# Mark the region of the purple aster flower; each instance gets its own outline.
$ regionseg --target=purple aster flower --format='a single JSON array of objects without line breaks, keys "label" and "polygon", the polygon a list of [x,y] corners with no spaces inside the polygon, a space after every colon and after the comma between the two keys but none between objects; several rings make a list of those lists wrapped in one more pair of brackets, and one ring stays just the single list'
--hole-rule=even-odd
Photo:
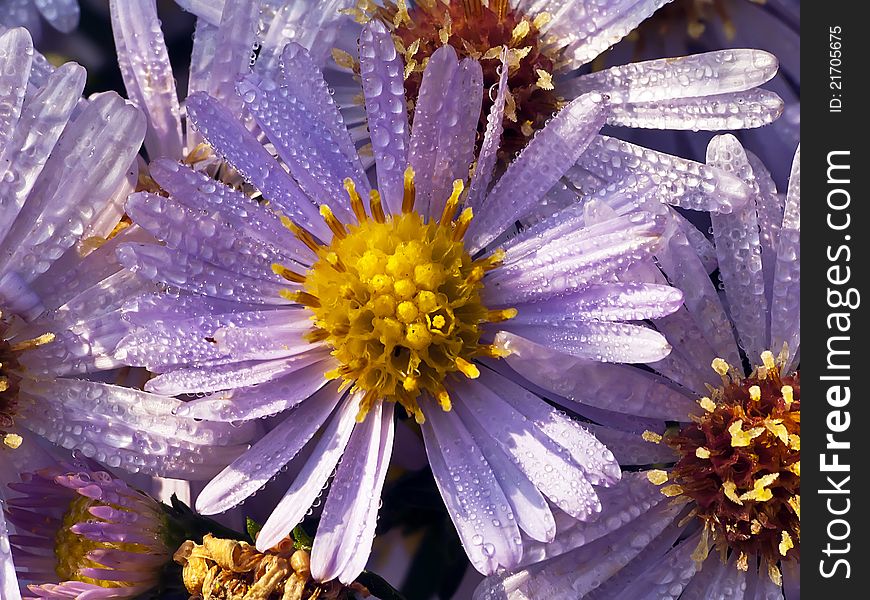
[{"label": "purple aster flower", "polygon": [[41,19],[45,19],[53,28],[64,33],[70,33],[78,26],[80,12],[78,0],[0,0],[0,26],[15,27],[26,27],[36,39],[41,38],[42,24]]},{"label": "purple aster flower", "polygon": [[[780,64],[779,72],[766,86],[782,98],[785,106],[783,115],[768,127],[738,131],[733,134],[764,161],[778,185],[786,182],[791,164],[791,154],[799,139],[800,109],[800,4],[798,0],[769,0],[762,2],[751,0],[676,0],[660,9],[621,42],[597,59],[596,65],[614,65],[663,56],[675,56],[727,48],[758,48],[776,56]],[[623,130],[620,135],[624,139],[671,153],[686,153],[689,148],[692,156],[703,156],[708,138],[677,132]]]},{"label": "purple aster flower", "polygon": [[[241,103],[234,90],[235,79],[252,69],[265,76],[274,76],[284,44],[293,41],[304,45],[320,66],[324,63],[337,33],[338,10],[348,2],[323,2],[323,11],[300,10],[302,4],[294,2],[264,2],[253,0],[230,2],[225,11],[222,2],[178,2],[182,7],[193,10],[202,17],[197,22],[189,71],[188,94],[202,91],[223,101],[237,119],[242,116]],[[236,183],[224,170],[219,172],[220,162],[211,159],[207,148],[194,130],[186,125],[157,13],[156,0],[111,0],[110,5],[118,62],[129,97],[147,116],[149,125],[144,145],[150,159],[164,158],[181,159],[230,183]],[[256,45],[257,54],[251,54]]]},{"label": "purple aster flower", "polygon": [[[360,24],[376,17],[390,28],[398,50],[406,61],[405,86],[408,99],[413,105],[419,96],[422,72],[435,49],[451,44],[460,56],[481,61],[485,90],[499,84],[501,47],[508,47],[508,91],[503,117],[502,159],[505,165],[558,110],[575,97],[592,91],[608,96],[612,105],[607,117],[608,125],[640,129],[709,130],[752,128],[767,125],[782,113],[782,100],[774,93],[758,88],[777,72],[777,58],[759,50],[729,50],[629,64],[592,73],[583,68],[670,0],[618,0],[592,3],[579,0],[496,0],[486,3],[480,0],[443,2],[435,0],[374,2],[362,0],[349,12]],[[485,96],[478,129],[482,137],[493,98]],[[339,64],[358,72],[358,65],[340,49],[335,55]]]},{"label": "purple aster flower", "polygon": [[567,406],[592,415],[599,424],[591,428],[627,470],[619,484],[602,492],[603,513],[595,523],[577,523],[561,531],[553,543],[529,548],[523,569],[488,579],[475,593],[476,600],[547,598],[711,598],[731,592],[749,600],[799,597],[800,517],[800,374],[794,371],[799,357],[800,159],[797,151],[784,204],[764,166],[731,135],[714,138],[708,149],[708,161],[739,174],[754,191],[752,204],[730,216],[713,215],[712,222],[724,293],[723,299],[689,252],[676,267],[699,274],[679,286],[686,297],[685,308],[655,323],[674,347],[656,376],[628,367],[612,366],[593,368],[516,339],[508,363]]},{"label": "purple aster flower", "polygon": [[[146,129],[141,113],[112,92],[82,99],[85,71],[72,62],[55,69],[33,50],[30,34],[19,28],[0,33],[0,196],[0,441],[0,460],[7,461],[28,429],[67,449],[75,449],[108,465],[129,470],[195,476],[202,466],[224,461],[242,450],[239,443],[245,432],[228,426],[201,425],[190,419],[171,416],[177,400],[110,385],[112,370],[124,365],[110,355],[129,326],[119,317],[119,308],[130,298],[153,288],[152,284],[122,270],[114,251],[121,242],[152,239],[136,226],[116,231],[126,198],[134,189],[136,156]],[[224,458],[200,453],[196,449],[203,441],[220,444]],[[102,371],[93,381],[75,378]]]},{"label": "purple aster flower", "polygon": [[[450,46],[437,51],[429,62],[411,131],[405,108],[402,61],[384,25],[374,20],[364,28],[360,43],[361,72],[377,169],[377,192],[371,185],[320,70],[304,47],[290,43],[283,52],[276,80],[251,73],[237,83],[239,99],[281,161],[219,101],[200,92],[187,99],[189,118],[216,153],[259,191],[254,199],[171,160],[152,161],[151,175],[165,195],[138,193],[128,199],[127,214],[164,244],[123,244],[118,251],[122,264],[167,288],[130,304],[128,318],[141,328],[120,342],[117,357],[158,374],[145,387],[160,394],[201,394],[178,409],[177,414],[221,422],[251,421],[286,411],[286,416],[248,452],[212,480],[196,501],[206,515],[227,510],[257,492],[307,445],[308,459],[259,534],[258,549],[268,548],[300,522],[335,471],[311,555],[311,571],[316,580],[352,581],[364,566],[373,538],[380,495],[391,455],[397,402],[419,423],[436,480],[473,565],[484,574],[519,563],[527,538],[546,542],[556,535],[555,514],[588,522],[601,511],[597,489],[615,484],[620,475],[610,453],[583,427],[525,388],[522,376],[507,377],[493,368],[506,353],[495,337],[503,330],[582,360],[647,363],[662,360],[670,350],[662,335],[636,322],[669,314],[681,306],[681,294],[666,285],[622,283],[613,279],[653,253],[662,228],[645,213],[586,220],[582,213],[568,212],[508,240],[504,237],[578,158],[607,118],[601,97],[585,94],[564,107],[490,189],[501,119],[494,115],[470,183],[479,108],[484,92],[481,67],[474,59],[460,61]],[[506,91],[503,78],[495,105],[504,107]]]},{"label": "purple aster flower", "polygon": [[[135,598],[158,586],[163,567],[170,561],[174,549],[166,517],[159,503],[106,472],[91,470],[81,465],[59,465],[32,472],[22,473],[20,482],[9,485],[17,493],[6,502],[6,516],[17,532],[9,537],[22,594],[26,598],[68,599]],[[3,595],[3,599],[17,597],[17,589],[12,596]]]}]

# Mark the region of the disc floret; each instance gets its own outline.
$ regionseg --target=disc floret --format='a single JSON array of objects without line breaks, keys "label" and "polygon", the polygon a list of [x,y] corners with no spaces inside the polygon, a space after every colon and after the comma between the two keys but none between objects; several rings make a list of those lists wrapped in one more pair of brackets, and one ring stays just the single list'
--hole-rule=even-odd
[{"label": "disc floret", "polygon": [[746,378],[722,359],[716,359],[712,365],[722,378],[722,385],[699,401],[703,414],[677,432],[666,434],[662,440],[677,452],[679,459],[671,472],[657,471],[649,478],[656,484],[670,483],[661,489],[667,496],[677,496],[695,502],[693,513],[704,521],[704,531],[694,559],[702,561],[713,546],[726,554],[728,550],[738,553],[737,566],[746,570],[750,559],[761,558],[767,565],[773,579],[779,581],[780,575],[775,563],[781,560],[800,560],[800,373],[785,376],[769,351],[761,355],[764,363]]},{"label": "disc floret", "polygon": [[372,192],[368,214],[351,180],[345,182],[358,223],[342,224],[325,205],[320,211],[334,236],[328,245],[320,244],[312,235],[285,218],[285,224],[317,253],[318,261],[303,275],[276,264],[274,270],[300,287],[285,296],[308,307],[314,327],[308,335],[309,341],[327,343],[340,366],[326,376],[341,379],[355,391],[363,391],[358,419],[362,421],[373,401],[381,399],[399,403],[421,423],[424,417],[417,400],[424,394],[433,397],[444,410],[451,410],[451,400],[443,382],[454,372],[474,379],[480,374],[472,359],[479,356],[498,356],[496,348],[480,343],[482,323],[511,319],[517,312],[512,309],[489,311],[480,299],[484,274],[498,265],[501,254],[497,252],[485,259],[472,260],[461,241],[473,216],[471,208],[465,208],[455,219],[464,185],[458,179],[439,219],[428,219],[413,210],[414,200],[413,170],[407,169],[402,213],[385,216],[378,193]]}]

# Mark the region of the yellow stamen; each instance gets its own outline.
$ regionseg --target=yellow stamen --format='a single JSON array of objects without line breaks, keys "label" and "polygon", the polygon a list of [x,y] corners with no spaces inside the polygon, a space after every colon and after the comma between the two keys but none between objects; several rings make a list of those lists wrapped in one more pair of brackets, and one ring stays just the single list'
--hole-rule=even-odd
[{"label": "yellow stamen", "polygon": [[745,552],[741,552],[737,561],[736,560],[736,565],[737,569],[744,572],[748,571],[748,556]]},{"label": "yellow stamen", "polygon": [[786,556],[790,549],[794,548],[794,544],[792,539],[789,533],[783,530],[781,537],[782,539],[779,545],[779,551],[782,557]]},{"label": "yellow stamen", "polygon": [[772,353],[768,350],[762,353],[761,356],[764,367],[769,371],[773,371],[776,367],[774,357]]},{"label": "yellow stamen", "polygon": [[416,193],[414,180],[415,176],[414,169],[409,165],[404,172],[404,190],[402,208],[402,213],[410,213],[414,207]]},{"label": "yellow stamen", "polygon": [[782,396],[784,401],[787,406],[791,406],[794,401],[794,391],[792,386],[788,385],[784,385],[781,389]]},{"label": "yellow stamen", "polygon": [[321,247],[312,234],[298,225],[288,217],[283,215],[280,217],[283,225],[294,234],[294,236],[315,253],[319,252]]},{"label": "yellow stamen", "polygon": [[699,402],[700,406],[706,411],[710,413],[714,412],[716,408],[716,404],[708,397],[703,397]]},{"label": "yellow stamen", "polygon": [[274,273],[294,283],[304,283],[306,277],[278,263],[272,263],[272,269]]},{"label": "yellow stamen", "polygon": [[743,421],[739,419],[728,428],[728,430],[731,435],[731,443],[732,447],[745,447],[749,445],[752,439],[756,438],[764,432],[764,428],[760,427],[753,428],[747,431],[742,430]]},{"label": "yellow stamen", "polygon": [[474,379],[478,378],[480,374],[479,370],[477,366],[461,357],[456,357],[456,365],[459,371],[463,373],[466,377],[470,379]]},{"label": "yellow stamen", "polygon": [[740,500],[752,500],[758,502],[765,502],[769,500],[773,497],[772,493],[767,487],[779,478],[779,473],[774,473],[763,476],[755,480],[753,486],[753,490],[745,493],[740,496]]},{"label": "yellow stamen", "polygon": [[473,209],[470,207],[466,207],[461,213],[456,222],[455,228],[453,232],[452,239],[454,241],[461,241],[466,233],[473,218]]},{"label": "yellow stamen", "polygon": [[540,12],[533,20],[533,24],[536,30],[540,30],[551,21],[552,17],[551,13],[544,12]]},{"label": "yellow stamen", "polygon": [[53,342],[56,336],[52,333],[45,333],[35,338],[23,341],[10,346],[10,350],[14,353],[18,353],[34,349],[46,344]]},{"label": "yellow stamen", "polygon": [[338,66],[350,70],[358,71],[358,64],[351,54],[343,50],[333,47],[331,51],[333,59]]},{"label": "yellow stamen", "polygon": [[346,178],[344,181],[344,187],[350,199],[352,209],[357,219],[360,224],[367,220],[367,216],[364,204],[361,197],[356,191],[355,184],[351,178]]},{"label": "yellow stamen", "polygon": [[800,518],[800,495],[795,495],[787,500],[788,503],[794,511],[796,515]]},{"label": "yellow stamen", "polygon": [[516,317],[518,313],[517,308],[507,308],[509,309],[490,310],[487,314],[486,321],[494,323],[507,321]]},{"label": "yellow stamen", "polygon": [[708,448],[702,447],[698,447],[695,452],[696,457],[703,459],[708,459],[711,454]]},{"label": "yellow stamen", "polygon": [[723,484],[723,491],[726,497],[734,503],[742,506],[743,502],[736,492],[736,484],[732,481],[725,481]]},{"label": "yellow stamen", "polygon": [[730,369],[729,364],[723,359],[719,358],[715,358],[712,362],[711,366],[721,377],[725,377],[728,373]]},{"label": "yellow stamen", "polygon": [[373,219],[378,223],[386,223],[386,217],[384,211],[380,194],[377,190],[371,190],[370,195],[370,207]]},{"label": "yellow stamen", "polygon": [[510,43],[511,46],[515,46],[521,42],[529,33],[531,29],[529,21],[524,19],[514,27],[511,38]]},{"label": "yellow stamen", "polygon": [[453,216],[459,203],[459,198],[464,189],[464,182],[458,179],[453,182],[453,187],[452,192],[446,203],[439,222],[440,226],[445,226],[452,221]]},{"label": "yellow stamen", "polygon": [[539,88],[546,90],[554,90],[554,85],[552,79],[552,75],[548,72],[542,69],[535,69],[538,77],[536,84]]},{"label": "yellow stamen", "polygon": [[684,491],[681,485],[676,484],[673,484],[662,487],[660,491],[664,496],[669,497],[674,497],[682,495]]},{"label": "yellow stamen", "polygon": [[754,402],[759,402],[761,398],[761,391],[760,386],[754,385],[749,388],[748,393],[749,391],[750,399]]},{"label": "yellow stamen", "polygon": [[320,206],[319,211],[325,222],[336,237],[341,238],[346,237],[347,232],[343,223],[337,219],[331,209],[326,205],[324,204]]}]

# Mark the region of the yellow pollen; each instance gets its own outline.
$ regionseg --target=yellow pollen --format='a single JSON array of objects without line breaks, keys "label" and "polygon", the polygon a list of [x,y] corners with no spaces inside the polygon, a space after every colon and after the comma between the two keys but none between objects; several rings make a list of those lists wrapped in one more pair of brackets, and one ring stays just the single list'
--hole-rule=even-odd
[{"label": "yellow pollen", "polygon": [[700,406],[706,411],[710,413],[714,412],[716,408],[716,404],[708,397],[703,397],[699,402]]},{"label": "yellow pollen", "polygon": [[784,401],[787,406],[790,406],[794,401],[794,394],[793,396],[794,391],[792,386],[788,385],[784,385],[781,389],[782,396]]},{"label": "yellow pollen", "polygon": [[794,511],[796,515],[800,518],[800,495],[795,495],[787,500],[788,503]]},{"label": "yellow pollen", "polygon": [[[327,246],[315,246],[319,260],[302,276],[280,265],[273,265],[273,272],[303,286],[303,290],[283,289],[280,295],[311,310],[314,328],[304,336],[309,342],[326,344],[340,366],[324,374],[327,379],[343,379],[341,386],[360,395],[357,419],[362,421],[375,402],[382,400],[397,402],[421,424],[424,420],[419,398],[433,397],[443,411],[453,407],[444,380],[452,372],[474,379],[481,374],[473,359],[479,356],[502,357],[507,352],[479,343],[482,324],[513,318],[518,312],[512,308],[488,310],[480,297],[483,275],[500,264],[505,253],[497,251],[485,259],[472,260],[460,239],[473,214],[468,209],[453,221],[465,184],[457,179],[440,220],[428,220],[414,210],[415,192],[413,169],[405,170],[405,193],[400,214],[386,215],[378,192],[371,192],[369,217],[351,179],[344,182],[358,223],[341,223],[330,210],[321,207],[321,213],[335,235]],[[287,218],[285,225],[304,240],[304,231]]]},{"label": "yellow pollen", "polygon": [[779,473],[775,473],[759,477],[761,478],[755,480],[753,490],[745,493],[740,496],[741,501],[752,500],[758,502],[765,502],[769,500],[773,497],[772,492],[767,487],[779,478]]},{"label": "yellow pollen", "polygon": [[518,44],[528,35],[531,30],[530,22],[524,19],[517,24],[513,30],[510,42],[510,45],[513,46]]},{"label": "yellow pollen", "polygon": [[734,503],[742,506],[743,502],[736,492],[736,484],[732,481],[725,481],[723,484],[723,491],[726,497]]},{"label": "yellow pollen", "polygon": [[719,358],[715,358],[712,362],[711,366],[721,377],[725,377],[728,373],[730,369],[729,364],[723,359]]},{"label": "yellow pollen", "polygon": [[696,457],[703,459],[708,459],[711,454],[708,448],[702,447],[698,447],[695,452]]},{"label": "yellow pollen", "polygon": [[540,30],[551,21],[552,17],[551,13],[544,12],[540,12],[533,20],[533,24],[536,29]]},{"label": "yellow pollen", "polygon": [[759,386],[754,385],[749,388],[748,393],[749,391],[750,399],[754,402],[759,402],[761,399],[761,390]]},{"label": "yellow pollen", "polygon": [[798,461],[789,466],[785,469],[793,473],[799,477],[800,477],[800,461]]},{"label": "yellow pollen", "polygon": [[753,428],[747,431],[742,430],[743,421],[739,419],[728,428],[728,430],[731,436],[731,447],[744,447],[749,445],[752,439],[756,438],[764,432],[764,428],[760,427]]},{"label": "yellow pollen", "polygon": [[647,430],[643,432],[642,437],[645,441],[657,444],[661,442],[662,438],[660,434]]},{"label": "yellow pollen", "polygon": [[767,430],[777,437],[783,444],[788,445],[789,435],[787,427],[783,424],[781,419],[765,419],[764,424]]},{"label": "yellow pollen", "polygon": [[3,439],[3,443],[9,448],[14,450],[20,447],[24,439],[20,435],[14,434],[6,434]]},{"label": "yellow pollen", "polygon": [[763,366],[769,371],[773,371],[776,367],[774,357],[771,351],[767,350],[762,353],[761,355]]},{"label": "yellow pollen", "polygon": [[748,556],[745,552],[741,552],[737,561],[736,564],[737,569],[744,572],[748,571]]},{"label": "yellow pollen", "polygon": [[331,52],[333,59],[338,66],[348,70],[352,70],[356,71],[358,68],[358,64],[351,54],[343,50],[336,48],[332,48]]},{"label": "yellow pollen", "polygon": [[[0,377],[0,393],[7,391],[9,389],[9,385],[8,380],[6,377]],[[0,363],[0,367],[2,367],[2,363]]]},{"label": "yellow pollen", "polygon": [[790,549],[794,548],[794,544],[791,537],[788,532],[782,530],[782,540],[779,545],[779,551],[782,556],[786,556],[786,555]]},{"label": "yellow pollen", "polygon": [[668,474],[665,470],[655,469],[647,472],[647,478],[652,484],[657,485],[661,485],[667,481],[668,481]]},{"label": "yellow pollen", "polygon": [[770,562],[768,565],[768,575],[772,582],[777,586],[782,586],[782,575],[778,567],[774,563]]},{"label": "yellow pollen", "polygon": [[664,496],[669,497],[674,497],[682,495],[684,491],[681,485],[676,484],[673,484],[662,487],[660,491]]},{"label": "yellow pollen", "polygon": [[796,434],[789,434],[789,441],[788,446],[793,450],[800,451],[800,436]]},{"label": "yellow pollen", "polygon": [[546,90],[554,90],[554,85],[552,79],[552,75],[548,72],[544,70],[540,69],[535,69],[538,77],[536,84],[539,88]]}]

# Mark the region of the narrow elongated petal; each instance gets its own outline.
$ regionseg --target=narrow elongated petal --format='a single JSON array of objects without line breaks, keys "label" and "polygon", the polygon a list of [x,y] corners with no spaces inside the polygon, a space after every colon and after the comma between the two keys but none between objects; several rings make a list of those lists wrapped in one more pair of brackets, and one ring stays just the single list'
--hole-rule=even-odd
[{"label": "narrow elongated petal", "polygon": [[356,423],[355,419],[361,395],[353,394],[345,398],[323,431],[311,455],[284,496],[275,508],[257,538],[257,546],[260,551],[265,551],[273,546],[290,533],[293,528],[302,521],[315,499],[322,493],[323,488],[345,450]]},{"label": "narrow elongated petal", "polygon": [[33,58],[33,45],[29,33],[24,28],[14,28],[0,35],[0,89],[5,90],[0,100],[0,159],[2,157],[10,136],[15,130],[15,126],[19,118],[24,98]]},{"label": "narrow elongated petal", "polygon": [[771,342],[773,351],[778,352],[784,343],[788,345],[792,365],[800,346],[800,158],[799,147],[794,158],[788,190],[784,216],[778,242],[778,250],[772,302]]},{"label": "narrow elongated petal", "polygon": [[291,413],[287,414],[283,421],[261,439],[249,450],[208,483],[196,500],[196,509],[203,514],[214,514],[223,512],[239,504],[264,485],[304,447],[333,411],[340,398],[334,385],[310,398]]},{"label": "narrow elongated petal", "polygon": [[766,350],[768,313],[764,284],[758,223],[755,198],[758,194],[758,188],[745,154],[737,139],[730,135],[714,137],[707,148],[707,163],[742,177],[753,190],[753,199],[745,208],[726,215],[711,214],[716,249],[721,277],[725,286],[730,314],[736,326],[739,342],[753,364],[759,362],[761,353]]},{"label": "narrow elongated petal", "polygon": [[324,507],[311,555],[311,573],[317,580],[337,579],[343,583],[352,583],[364,568],[372,545],[382,490],[392,451],[394,435],[393,403],[379,402],[368,414],[364,423],[355,428],[347,447],[345,455],[337,470]]},{"label": "narrow elongated petal", "polygon": [[145,113],[149,126],[145,141],[146,148],[152,159],[160,157],[181,158],[183,146],[179,103],[167,50],[153,0],[111,0],[110,5],[112,27],[118,58],[118,62],[128,95]]},{"label": "narrow elongated petal", "polygon": [[402,59],[398,54],[390,34],[379,19],[373,19],[364,27],[360,36],[360,71],[366,103],[366,112],[373,150],[377,166],[378,188],[386,207],[393,213],[398,213],[402,203],[404,170],[407,166],[410,137],[405,96]]},{"label": "narrow elongated petal", "polygon": [[599,96],[587,95],[575,100],[560,112],[545,129],[541,130],[511,165],[489,194],[480,207],[480,214],[473,220],[466,238],[469,242],[469,249],[472,253],[482,248],[505,230],[512,223],[526,214],[581,155],[597,134],[604,121],[605,110]]},{"label": "narrow elongated petal", "polygon": [[[521,538],[504,492],[480,450],[455,412],[445,412],[429,403],[423,403],[423,410],[427,420],[422,428],[428,457],[437,485],[470,560],[477,570],[485,574],[494,573],[499,566],[509,567],[518,563],[522,553]],[[483,490],[480,494],[468,493],[473,489]]]},{"label": "narrow elongated petal", "polygon": [[503,130],[503,121],[507,95],[509,91],[507,84],[509,70],[508,59],[508,49],[504,48],[500,58],[501,62],[498,89],[491,111],[487,118],[487,125],[472,178],[467,201],[468,205],[477,210],[487,193],[492,179],[496,163]]}]

